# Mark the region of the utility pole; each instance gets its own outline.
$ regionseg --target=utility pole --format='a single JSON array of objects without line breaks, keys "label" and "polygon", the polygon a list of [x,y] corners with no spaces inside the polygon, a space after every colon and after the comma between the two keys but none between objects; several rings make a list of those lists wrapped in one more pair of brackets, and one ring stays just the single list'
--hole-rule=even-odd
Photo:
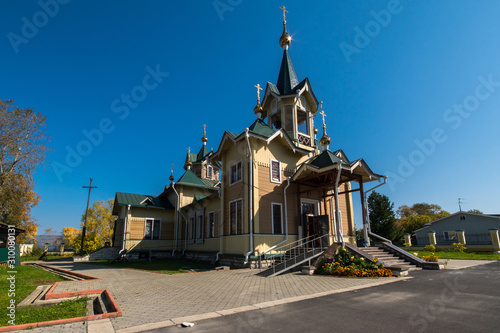
[{"label": "utility pole", "polygon": [[82,234],[81,245],[80,256],[83,256],[83,250],[85,234],[86,233],[87,217],[88,213],[89,205],[91,190],[93,188],[98,188],[95,186],[93,187],[92,184],[93,179],[91,177],[90,179],[90,184],[88,187],[86,186],[82,186],[82,188],[88,188],[89,189],[88,196],[87,206],[86,208],[84,220],[84,225],[82,229]]}]

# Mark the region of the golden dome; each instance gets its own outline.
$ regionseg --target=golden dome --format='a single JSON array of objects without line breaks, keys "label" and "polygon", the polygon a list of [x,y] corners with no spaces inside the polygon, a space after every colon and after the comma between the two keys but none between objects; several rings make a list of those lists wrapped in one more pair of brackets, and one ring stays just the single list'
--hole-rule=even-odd
[{"label": "golden dome", "polygon": [[175,178],[174,178],[173,174],[173,170],[172,169],[171,174],[169,178],[170,181],[173,182]]},{"label": "golden dome", "polygon": [[205,146],[207,144],[205,143],[209,140],[208,139],[206,136],[206,129],[207,125],[205,124],[203,125],[204,129],[204,134],[202,138],[201,137],[201,141],[202,141]]},{"label": "golden dome", "polygon": [[254,108],[254,112],[255,114],[260,113],[264,112],[263,111],[263,109],[259,101]]},{"label": "golden dome", "polygon": [[326,131],[321,138],[320,140],[320,144],[324,146],[328,146],[331,142],[331,141],[330,137],[327,136],[326,133]]},{"label": "golden dome", "polygon": [[286,29],[286,21],[283,21],[283,32],[279,40],[280,47],[287,49],[290,46],[292,38],[291,37],[287,32]]},{"label": "golden dome", "polygon": [[314,134],[317,135],[318,133],[318,129],[314,127]]}]

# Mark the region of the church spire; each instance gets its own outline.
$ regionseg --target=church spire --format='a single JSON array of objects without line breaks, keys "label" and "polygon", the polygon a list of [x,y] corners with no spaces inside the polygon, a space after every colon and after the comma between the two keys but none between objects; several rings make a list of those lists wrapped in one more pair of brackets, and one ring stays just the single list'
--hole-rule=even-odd
[{"label": "church spire", "polygon": [[279,40],[280,46],[284,49],[283,57],[278,78],[277,87],[281,95],[295,94],[294,88],[299,84],[298,80],[293,67],[292,63],[288,54],[288,48],[291,42],[291,36],[287,33],[286,28],[286,22],[285,15],[287,12],[284,6],[280,7],[283,11],[283,33]]},{"label": "church spire", "polygon": [[326,132],[326,128],[325,117],[326,115],[324,111],[321,111],[320,114],[322,115],[323,123],[323,135],[320,140],[320,144],[322,145],[325,150],[329,149],[329,144],[331,143],[331,139],[328,136]]}]

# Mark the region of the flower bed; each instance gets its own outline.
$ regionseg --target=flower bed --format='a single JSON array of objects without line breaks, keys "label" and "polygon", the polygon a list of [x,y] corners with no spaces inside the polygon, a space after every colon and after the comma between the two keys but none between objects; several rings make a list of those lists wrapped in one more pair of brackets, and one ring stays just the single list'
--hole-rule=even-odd
[{"label": "flower bed", "polygon": [[381,263],[375,258],[373,262],[365,259],[356,255],[352,255],[347,251],[345,247],[340,247],[335,254],[327,254],[323,256],[319,267],[316,271],[316,274],[357,277],[388,277],[393,276],[392,271],[384,267],[382,263]]}]

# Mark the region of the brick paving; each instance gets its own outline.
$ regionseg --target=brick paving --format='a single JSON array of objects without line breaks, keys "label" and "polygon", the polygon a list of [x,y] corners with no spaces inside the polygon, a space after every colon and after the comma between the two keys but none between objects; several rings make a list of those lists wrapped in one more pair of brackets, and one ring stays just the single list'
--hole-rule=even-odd
[{"label": "brick paving", "polygon": [[[49,263],[54,267],[74,271],[103,279],[97,280],[58,283],[54,293],[82,290],[108,288],[124,315],[110,320],[115,330],[151,323],[162,322],[170,319],[236,308],[266,302],[349,288],[354,288],[380,284],[382,279],[360,279],[325,276],[308,276],[297,273],[290,273],[271,278],[256,276],[257,270],[236,270],[170,275],[123,268],[114,268],[70,262]],[[77,323],[44,328],[32,329],[33,332],[66,332],[86,332],[85,325]]]}]

